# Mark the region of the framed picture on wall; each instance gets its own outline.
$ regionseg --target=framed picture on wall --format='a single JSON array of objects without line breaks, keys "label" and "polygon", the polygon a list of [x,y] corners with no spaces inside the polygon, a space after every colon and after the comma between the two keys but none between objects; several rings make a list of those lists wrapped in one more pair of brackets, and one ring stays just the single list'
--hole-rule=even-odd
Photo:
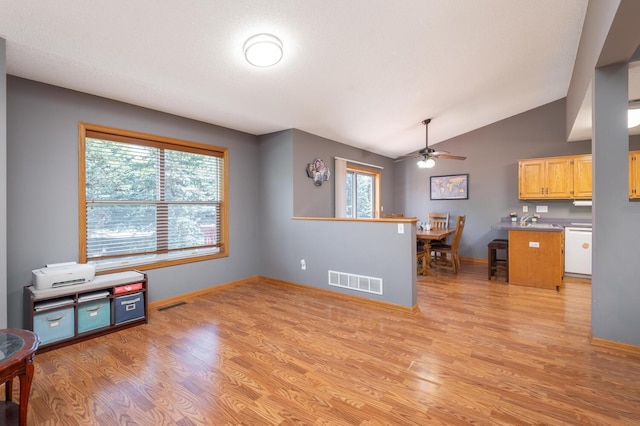
[{"label": "framed picture on wall", "polygon": [[469,198],[468,187],[469,174],[459,174],[455,175],[430,176],[430,200],[452,200],[467,199]]}]

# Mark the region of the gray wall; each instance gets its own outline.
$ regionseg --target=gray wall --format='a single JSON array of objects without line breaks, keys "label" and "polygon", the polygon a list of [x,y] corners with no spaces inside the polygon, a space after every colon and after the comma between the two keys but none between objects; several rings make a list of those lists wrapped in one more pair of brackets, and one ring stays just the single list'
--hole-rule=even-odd
[{"label": "gray wall", "polygon": [[149,277],[149,299],[153,301],[259,274],[258,248],[255,242],[258,237],[259,195],[256,183],[260,181],[257,137],[251,135],[130,105],[9,76],[7,83],[7,179],[8,185],[7,240],[8,254],[7,291],[9,326],[22,326],[22,287],[30,283],[32,270],[45,264],[78,260],[78,166],[78,122],[86,122],[226,147],[229,151],[229,257],[148,271]]},{"label": "gray wall", "polygon": [[[386,212],[393,212],[394,202],[393,184],[394,176],[393,171],[394,163],[391,158],[378,155],[298,130],[291,130],[293,145],[294,172],[293,177],[294,215],[309,217],[335,217],[335,156],[340,157],[382,167],[381,174],[381,204]],[[311,179],[306,176],[306,165],[316,158],[322,158],[331,171],[331,177],[320,186],[314,186]]]},{"label": "gray wall", "polygon": [[637,269],[637,250],[638,238],[637,225],[640,221],[640,203],[628,201],[628,139],[625,121],[618,118],[626,116],[628,105],[628,64],[615,64],[596,70],[594,82],[594,125],[593,129],[594,173],[594,226],[592,294],[592,332],[594,337],[640,345],[640,309],[640,280]]},{"label": "gray wall", "polygon": [[[570,201],[518,201],[518,159],[590,153],[591,149],[589,141],[567,143],[565,133],[565,100],[559,100],[435,145],[436,149],[467,156],[465,161],[439,159],[433,169],[419,169],[413,160],[396,163],[395,180],[400,188],[404,186],[403,192],[396,193],[396,206],[410,216],[415,216],[422,220],[426,220],[428,212],[449,212],[452,216],[452,224],[458,214],[466,215],[467,219],[460,245],[461,257],[486,259],[486,244],[494,238],[507,236],[505,231],[493,230],[491,226],[514,210],[521,216],[523,204],[529,206],[529,212],[534,212],[537,205],[548,205],[549,212],[541,215],[548,218],[591,218],[591,207],[574,207]],[[430,200],[430,176],[446,175],[469,173],[469,200]]]},{"label": "gray wall", "polygon": [[6,194],[7,186],[6,165],[7,131],[6,126],[7,122],[6,107],[6,40],[0,37],[0,328],[6,328],[8,323],[7,308],[7,219],[6,211],[7,201]]},{"label": "gray wall", "polygon": [[[328,221],[320,220],[293,220],[294,206],[293,200],[299,195],[301,212],[295,215],[332,216],[332,212],[323,209],[325,204],[331,204],[333,179],[324,183],[318,189],[306,176],[304,167],[316,154],[326,161],[337,154],[353,160],[358,151],[351,147],[352,152],[335,143],[328,144],[329,150],[318,148],[318,152],[309,147],[317,142],[316,138],[298,131],[289,130],[260,137],[260,154],[262,170],[260,185],[261,203],[260,268],[262,276],[408,307],[416,305],[416,294],[415,225],[405,224],[405,232],[399,235],[397,223]],[[385,293],[381,296],[328,286],[328,270],[383,278]],[[305,259],[308,268],[303,271],[300,267],[300,259]],[[342,150],[332,152],[330,148],[339,146]],[[293,195],[297,181],[300,192]],[[313,193],[314,197],[306,196],[307,192]],[[294,154],[298,149],[302,154]]]},{"label": "gray wall", "polygon": [[293,205],[293,138],[290,130],[259,137],[260,174],[261,178],[258,182],[260,198],[260,213],[259,218],[260,228],[259,241],[260,245],[259,258],[261,274],[272,278],[288,276],[288,272],[298,269],[292,260],[283,261],[282,258],[293,259],[294,254],[289,243],[289,229],[294,210]]}]

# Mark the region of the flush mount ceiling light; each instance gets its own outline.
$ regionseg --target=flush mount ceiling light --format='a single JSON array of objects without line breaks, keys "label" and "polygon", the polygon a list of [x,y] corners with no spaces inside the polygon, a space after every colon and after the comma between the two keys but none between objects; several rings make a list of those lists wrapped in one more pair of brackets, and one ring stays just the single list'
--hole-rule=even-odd
[{"label": "flush mount ceiling light", "polygon": [[281,41],[276,37],[270,34],[258,34],[249,38],[244,44],[243,49],[246,60],[251,64],[258,67],[269,67],[275,65],[282,59],[283,53],[283,46]]},{"label": "flush mount ceiling light", "polygon": [[640,125],[640,100],[636,99],[636,100],[629,101],[628,118],[628,128],[636,127]]}]

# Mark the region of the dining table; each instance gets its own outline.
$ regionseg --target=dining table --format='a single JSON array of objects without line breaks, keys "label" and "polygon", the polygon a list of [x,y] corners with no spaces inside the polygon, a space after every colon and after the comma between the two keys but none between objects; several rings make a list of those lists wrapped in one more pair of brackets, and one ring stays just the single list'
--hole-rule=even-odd
[{"label": "dining table", "polygon": [[[443,229],[432,229],[426,230],[427,229],[420,230],[419,228],[416,232],[416,238],[425,242],[425,249],[429,258],[431,257],[431,241],[438,240],[442,240],[451,235],[455,232],[455,228],[447,228]],[[428,261],[424,270],[428,272],[431,268],[431,263],[432,262]]]},{"label": "dining table", "polygon": [[[11,425],[15,424],[22,426],[27,424],[27,409],[31,385],[34,372],[33,359],[40,343],[38,336],[32,331],[20,329],[0,329],[0,384],[5,383],[5,400],[0,402],[0,425]],[[20,391],[18,403],[13,402],[13,381],[14,377],[19,377]]]}]

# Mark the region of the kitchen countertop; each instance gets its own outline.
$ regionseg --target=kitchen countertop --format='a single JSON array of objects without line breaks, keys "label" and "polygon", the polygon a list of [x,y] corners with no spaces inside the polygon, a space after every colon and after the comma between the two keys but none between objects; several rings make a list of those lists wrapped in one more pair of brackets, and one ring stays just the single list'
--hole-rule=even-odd
[{"label": "kitchen countertop", "polygon": [[553,223],[537,223],[533,224],[529,223],[525,226],[526,225],[521,225],[519,221],[517,222],[500,222],[492,226],[493,229],[508,230],[538,231],[549,232],[560,232],[564,230],[563,226]]},{"label": "kitchen countertop", "polygon": [[559,232],[563,231],[565,227],[590,228],[592,227],[591,221],[586,219],[544,219],[532,224],[529,219],[524,226],[520,224],[520,218],[515,222],[511,221],[510,218],[504,218],[498,223],[493,225],[491,229],[510,230],[541,231],[546,232]]}]

